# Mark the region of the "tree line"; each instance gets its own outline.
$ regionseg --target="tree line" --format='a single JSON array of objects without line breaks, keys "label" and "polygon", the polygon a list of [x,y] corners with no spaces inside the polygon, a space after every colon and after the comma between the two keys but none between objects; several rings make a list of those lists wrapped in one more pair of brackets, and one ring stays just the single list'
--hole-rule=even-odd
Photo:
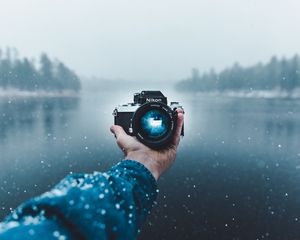
[{"label": "tree line", "polygon": [[231,67],[225,69],[217,74],[213,69],[202,74],[199,73],[198,69],[193,69],[190,77],[177,83],[176,88],[181,91],[216,91],[226,91],[231,90],[235,91],[240,90],[272,90],[276,89],[291,92],[295,89],[300,87],[300,59],[298,55],[296,55],[289,59],[284,58],[278,59],[275,55],[265,64],[259,63],[250,67],[243,67],[236,63]]},{"label": "tree line", "polygon": [[0,88],[14,88],[22,90],[34,91],[38,90],[53,91],[57,91],[70,90],[79,91],[81,86],[79,77],[63,63],[58,60],[51,60],[46,53],[41,54],[39,60],[29,59],[27,57],[19,58],[17,50],[13,48],[7,48],[4,50],[0,49]]}]

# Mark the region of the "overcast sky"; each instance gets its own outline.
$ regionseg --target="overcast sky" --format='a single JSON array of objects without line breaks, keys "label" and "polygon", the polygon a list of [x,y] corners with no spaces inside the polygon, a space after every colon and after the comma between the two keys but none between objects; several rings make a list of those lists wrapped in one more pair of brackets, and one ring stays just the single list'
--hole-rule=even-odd
[{"label": "overcast sky", "polygon": [[20,52],[22,56],[36,57],[42,52],[46,52],[52,57],[57,57],[81,75],[89,76],[93,75],[106,78],[121,78],[131,80],[176,80],[187,77],[190,73],[191,68],[196,67],[202,72],[208,70],[212,67],[218,70],[231,65],[236,61],[244,65],[250,65],[260,61],[266,62],[273,54],[289,57],[296,53],[300,53],[300,2],[296,0],[164,0],[30,0],[23,1],[17,0],[0,0],[0,47],[11,46],[16,47]]}]

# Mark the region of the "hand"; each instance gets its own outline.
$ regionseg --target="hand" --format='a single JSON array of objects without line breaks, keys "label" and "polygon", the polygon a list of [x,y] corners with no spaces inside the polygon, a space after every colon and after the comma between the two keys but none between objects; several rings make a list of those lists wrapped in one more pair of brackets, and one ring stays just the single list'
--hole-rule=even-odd
[{"label": "hand", "polygon": [[120,148],[124,153],[126,159],[134,160],[139,162],[143,164],[153,175],[157,181],[160,175],[170,167],[175,160],[177,148],[180,141],[180,135],[184,120],[183,109],[177,109],[178,115],[177,124],[177,128],[173,139],[171,144],[168,148],[160,150],[154,150],[146,146],[137,140],[136,138],[129,135],[125,132],[121,126],[114,125],[110,128],[111,132],[115,135],[117,143]]}]

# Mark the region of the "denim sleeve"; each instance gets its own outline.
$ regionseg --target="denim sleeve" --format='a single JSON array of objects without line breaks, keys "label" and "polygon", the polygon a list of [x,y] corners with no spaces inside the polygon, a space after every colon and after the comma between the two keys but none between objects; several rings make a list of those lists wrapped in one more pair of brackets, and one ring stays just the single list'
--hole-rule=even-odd
[{"label": "denim sleeve", "polygon": [[61,240],[74,239],[87,239],[91,240],[108,239],[135,239],[140,229],[155,201],[158,192],[156,182],[152,174],[141,164],[135,161],[129,160],[124,160],[104,173],[96,172],[92,174],[73,174],[68,176],[64,179],[50,191],[40,196],[26,202],[19,207],[0,224],[0,240],[55,239]]}]

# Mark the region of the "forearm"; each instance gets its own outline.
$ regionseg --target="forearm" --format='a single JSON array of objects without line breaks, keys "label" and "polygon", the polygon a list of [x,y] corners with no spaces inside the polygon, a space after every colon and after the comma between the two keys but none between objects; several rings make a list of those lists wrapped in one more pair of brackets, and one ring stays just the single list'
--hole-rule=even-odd
[{"label": "forearm", "polygon": [[[33,229],[41,227],[47,221],[51,226],[51,221],[71,236],[75,236],[79,239],[83,238],[88,239],[134,239],[138,230],[145,219],[156,197],[156,182],[151,173],[141,164],[134,161],[126,160],[115,166],[105,173],[83,174],[70,175],[58,184],[55,188],[39,197],[29,201],[18,208],[15,213],[8,217],[6,221],[2,224],[2,235],[0,234],[0,239],[11,239],[14,234],[27,222]],[[35,220],[32,224],[23,220],[29,217]],[[20,235],[22,239],[26,239],[24,236]],[[52,230],[49,234],[53,234]],[[1,236],[8,236],[7,238]]]},{"label": "forearm", "polygon": [[26,218],[28,219],[13,221],[7,221],[6,223],[0,224],[5,228],[1,230],[0,226],[0,240],[39,240],[41,239],[46,240],[50,240],[56,239],[60,240],[75,239],[80,239],[80,236],[72,235],[63,225],[58,219],[54,220],[55,219],[48,219],[46,218],[42,220],[37,221],[37,218]]}]

